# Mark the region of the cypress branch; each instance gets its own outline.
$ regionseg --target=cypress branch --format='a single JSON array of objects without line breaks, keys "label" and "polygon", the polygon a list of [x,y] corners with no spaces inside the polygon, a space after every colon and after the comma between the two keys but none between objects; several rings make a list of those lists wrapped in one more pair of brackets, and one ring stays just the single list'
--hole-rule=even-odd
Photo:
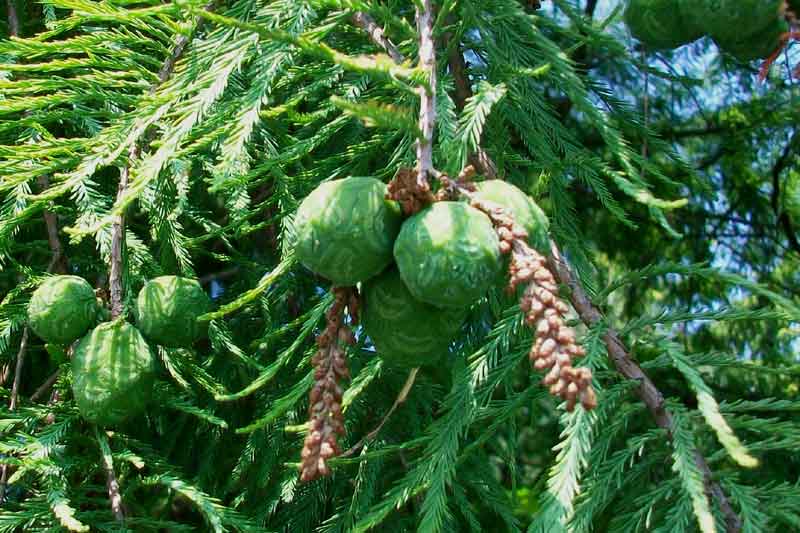
[{"label": "cypress branch", "polygon": [[[635,380],[640,383],[637,393],[650,411],[658,426],[667,430],[670,436],[673,430],[673,419],[666,406],[663,394],[635,361],[630,356],[626,348],[613,329],[608,328],[604,335],[609,355],[617,370],[628,379]],[[604,320],[601,314],[591,301],[580,283],[572,272],[555,243],[551,241],[551,262],[560,282],[569,287],[572,304],[585,324],[594,325],[602,323]],[[741,531],[741,520],[731,506],[721,486],[713,479],[713,475],[705,459],[698,450],[693,450],[693,459],[702,475],[707,493],[717,501],[725,517],[726,530],[731,533]]]},{"label": "cypress branch", "polygon": [[[134,289],[155,276],[177,274],[202,280],[216,307],[203,318],[209,335],[186,348],[151,345],[161,368],[151,410],[115,426],[107,454],[126,501],[125,527],[132,530],[363,531],[370,529],[440,531],[552,529],[627,531],[726,528],[724,509],[709,482],[719,485],[745,531],[796,529],[800,523],[792,449],[799,437],[794,386],[796,260],[791,254],[796,162],[789,149],[799,114],[785,72],[773,69],[768,85],[751,87],[758,68],[721,53],[715,61],[705,40],[642,61],[618,14],[593,1],[578,9],[562,0],[536,13],[534,3],[515,0],[431,2],[436,85],[411,54],[421,48],[417,17],[426,4],[353,0],[253,0],[156,2],[45,0],[14,3],[22,36],[0,42],[0,275],[0,352],[10,401],[29,296],[47,270],[73,273],[106,287],[112,246],[122,242],[120,301],[130,304]],[[336,443],[353,454],[324,461],[337,475],[302,484],[299,451],[307,437],[314,341],[331,298],[321,281],[292,258],[292,212],[322,181],[365,175],[390,182],[390,195],[412,214],[438,198],[417,186],[417,147],[420,91],[435,102],[429,180],[440,199],[450,193],[445,179],[471,163],[486,178],[501,177],[535,198],[548,216],[553,238],[569,256],[569,271],[600,315],[594,323],[559,312],[576,297],[552,274],[544,256],[524,253],[534,279],[525,301],[552,316],[527,316],[498,283],[470,307],[458,333],[436,362],[412,373],[377,354],[369,336],[358,326],[346,359],[353,378],[338,402],[348,430]],[[67,362],[29,331],[15,409],[3,408],[0,465],[9,473],[0,529],[119,529],[109,508],[107,472],[91,425],[84,423],[69,390]],[[560,364],[549,366],[555,401],[530,370],[530,360],[546,368],[558,348],[573,355],[579,339],[600,405],[588,413]],[[607,339],[610,331],[646,377],[619,371]],[[652,384],[673,432],[659,424],[640,395]],[[515,225],[495,215],[499,236],[514,255]],[[128,192],[119,199],[117,169],[128,169]],[[648,125],[634,105],[648,88]],[[762,460],[747,472],[730,457]],[[60,245],[58,223],[73,237]],[[124,214],[124,232],[112,226]]]},{"label": "cypress branch", "polygon": [[416,7],[416,20],[419,37],[419,67],[427,77],[427,84],[421,85],[417,90],[420,98],[419,129],[422,135],[417,141],[416,154],[417,158],[416,173],[417,188],[421,191],[430,190],[429,181],[434,173],[433,160],[433,139],[436,117],[436,100],[437,80],[436,49],[433,33],[434,14],[432,0],[422,0]]},{"label": "cypress branch", "polygon": [[352,16],[353,23],[366,31],[372,40],[381,48],[385,49],[393,61],[398,64],[402,64],[405,60],[402,54],[392,42],[369,14],[357,10]]}]

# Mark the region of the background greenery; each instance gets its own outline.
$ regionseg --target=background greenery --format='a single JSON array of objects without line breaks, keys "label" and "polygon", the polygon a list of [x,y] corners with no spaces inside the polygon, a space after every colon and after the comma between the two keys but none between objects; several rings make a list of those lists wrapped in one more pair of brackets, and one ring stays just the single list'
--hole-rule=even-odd
[{"label": "background greenery", "polygon": [[[421,370],[407,400],[357,456],[335,461],[333,477],[304,485],[297,481],[314,335],[331,300],[325,283],[294,263],[283,247],[291,215],[304,196],[323,180],[357,174],[389,180],[401,165],[413,166],[418,74],[413,1],[229,0],[212,6],[218,17],[200,16],[206,2],[145,0],[9,0],[16,8],[20,37],[9,39],[8,18],[0,23],[0,358],[5,367],[0,447],[9,483],[0,514],[0,531],[102,530],[219,531],[659,531],[728,530],[717,498],[708,498],[693,453],[700,451],[747,532],[800,530],[798,309],[800,200],[790,193],[798,175],[800,94],[792,69],[797,63],[791,45],[760,84],[756,64],[738,64],[705,39],[673,52],[644,52],[625,33],[618,0],[553,0],[537,10],[518,0],[445,0],[438,3],[437,36],[439,68],[436,166],[455,175],[480,141],[505,178],[533,195],[551,218],[553,234],[606,319],[591,327],[579,326],[599,395],[599,409],[565,414],[540,385],[526,358],[531,341],[515,302],[499,289],[478,303],[443,366]],[[82,421],[71,399],[69,362],[47,354],[40,340],[24,333],[26,303],[52,263],[44,214],[55,213],[68,269],[104,291],[107,283],[112,216],[128,206],[124,281],[127,309],[145,280],[166,273],[198,277],[218,305],[206,340],[191,350],[158,349],[161,377],[149,412],[123,426],[99,430]],[[380,424],[407,378],[407,371],[384,367],[362,334],[350,360],[353,379],[346,394],[347,448]],[[612,326],[663,393],[674,422],[671,440],[608,359],[603,334]],[[389,58],[353,58],[382,52],[352,20],[354,11],[369,13],[409,59],[405,69],[391,69]],[[123,527],[113,519],[101,459],[112,459],[128,513]],[[461,53],[474,95],[462,107],[451,63]],[[24,354],[17,409],[8,408],[17,355]],[[159,72],[181,43],[186,45],[169,79],[160,83]],[[114,204],[121,169],[130,169],[130,193]],[[36,390],[60,368],[53,392]],[[760,461],[755,469],[740,466],[746,452]]]}]

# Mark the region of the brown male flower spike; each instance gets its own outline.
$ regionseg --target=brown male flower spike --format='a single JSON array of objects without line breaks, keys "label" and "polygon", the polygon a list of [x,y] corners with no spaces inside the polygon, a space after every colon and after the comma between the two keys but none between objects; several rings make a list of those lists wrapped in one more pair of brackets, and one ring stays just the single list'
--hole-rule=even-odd
[{"label": "brown male flower spike", "polygon": [[388,184],[386,198],[397,201],[401,206],[404,214],[411,215],[416,213],[434,201],[433,195],[427,182],[418,180],[416,169],[408,168],[400,168],[393,179]]},{"label": "brown male flower spike", "polygon": [[[535,369],[547,372],[543,380],[552,394],[560,397],[566,401],[566,409],[571,412],[579,401],[585,409],[593,409],[598,402],[591,384],[593,375],[589,369],[572,367],[573,359],[585,355],[584,349],[577,344],[574,330],[565,324],[565,316],[570,308],[558,297],[558,286],[545,258],[526,243],[527,232],[499,205],[472,198],[471,205],[487,214],[493,222],[500,241],[501,252],[505,254],[511,253],[509,289],[514,291],[519,284],[528,284],[519,303],[526,316],[525,321],[534,331],[536,339],[529,356]],[[468,195],[468,191],[462,190],[462,194]]]},{"label": "brown male flower spike", "polygon": [[301,480],[307,482],[331,474],[327,461],[341,453],[336,437],[345,433],[342,406],[343,389],[340,383],[349,377],[346,355],[346,345],[354,343],[353,332],[343,321],[344,309],[347,307],[353,323],[357,322],[357,300],[353,288],[333,288],[335,299],[333,304],[326,314],[326,328],[317,338],[318,350],[312,360],[315,381],[309,396],[309,431],[304,443],[301,465]]},{"label": "brown male flower spike", "polygon": [[549,386],[551,394],[558,395],[566,401],[567,411],[572,411],[578,400],[587,410],[596,407],[596,396],[591,385],[592,375],[589,369],[572,367],[573,359],[585,355],[585,351],[576,341],[574,330],[565,324],[564,317],[568,311],[567,305],[558,298],[556,282],[553,275],[547,267],[545,258],[533,250],[531,255],[519,256],[514,249],[511,264],[511,286],[514,287],[520,283],[529,283],[521,299],[521,308],[526,313],[525,322],[534,329],[536,340],[530,352],[530,359],[536,369],[540,371],[548,370],[542,382]]}]

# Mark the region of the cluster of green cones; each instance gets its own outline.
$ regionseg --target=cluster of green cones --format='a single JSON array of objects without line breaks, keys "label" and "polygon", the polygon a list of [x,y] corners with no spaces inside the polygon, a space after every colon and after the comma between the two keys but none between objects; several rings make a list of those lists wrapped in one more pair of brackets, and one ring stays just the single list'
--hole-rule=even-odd
[{"label": "cluster of green cones", "polygon": [[[334,286],[360,286],[363,327],[381,357],[395,366],[409,367],[436,364],[459,332],[471,305],[502,280],[504,265],[498,237],[488,216],[465,202],[453,201],[437,202],[404,220],[398,203],[386,198],[387,188],[381,181],[371,178],[352,177],[323,183],[308,195],[294,217],[293,245],[298,260],[313,272],[331,281]],[[532,245],[540,249],[548,243],[548,222],[545,215],[529,196],[516,187],[501,180],[478,182],[474,198],[495,203],[507,209],[529,234]]]},{"label": "cluster of green cones", "polygon": [[85,419],[100,425],[113,425],[139,413],[145,408],[152,394],[157,366],[150,343],[171,347],[188,347],[204,334],[204,327],[196,318],[209,311],[212,303],[197,281],[175,276],[164,276],[148,281],[138,295],[136,309],[137,327],[120,318],[111,321],[89,283],[81,277],[70,275],[48,277],[34,292],[28,307],[28,324],[33,331],[47,343],[49,353],[57,353],[73,343],[72,366],[72,389],[78,408]]},{"label": "cluster of green cones", "polygon": [[782,37],[791,30],[785,12],[787,4],[792,11],[800,10],[800,0],[794,0],[788,4],[782,0],[629,0],[623,17],[633,36],[651,49],[673,49],[689,43],[707,35],[724,51],[743,61],[767,58],[782,46]]}]

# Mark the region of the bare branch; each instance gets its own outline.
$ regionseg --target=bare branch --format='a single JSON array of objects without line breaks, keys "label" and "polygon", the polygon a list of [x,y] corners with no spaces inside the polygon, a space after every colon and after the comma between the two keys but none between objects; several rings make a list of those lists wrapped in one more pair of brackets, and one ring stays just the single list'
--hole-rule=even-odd
[{"label": "bare branch", "polygon": [[[618,371],[627,378],[638,381],[640,385],[638,391],[640,397],[649,409],[657,424],[671,433],[673,422],[670,413],[666,410],[663,395],[655,384],[629,355],[624,345],[615,332],[610,328],[606,334],[605,339],[609,355]],[[602,320],[602,315],[591,301],[578,280],[562,256],[555,242],[551,242],[551,269],[561,283],[570,287],[572,304],[585,324],[591,326]],[[713,480],[712,473],[705,459],[699,451],[695,451],[694,456],[696,465],[703,473],[707,494],[718,502],[725,517],[727,532],[732,533],[741,531],[742,521],[733,509],[720,485]],[[486,152],[481,149],[470,157],[470,161],[479,172],[489,177],[496,177],[496,166]],[[454,75],[465,76],[463,57],[460,53],[449,55],[451,70]],[[454,98],[458,107],[463,107],[466,99],[472,94],[470,89],[462,99],[457,93]],[[469,87],[466,80],[455,80],[456,86]],[[590,3],[593,9],[595,4]]]},{"label": "bare branch", "polygon": [[[123,290],[123,260],[125,240],[125,216],[123,212],[113,221],[109,279],[111,311],[112,319],[120,316],[124,309],[123,301],[124,297]],[[177,40],[170,55],[166,58],[158,74],[158,81],[150,89],[151,94],[155,92],[157,88],[171,77],[178,60],[191,40],[192,35],[182,35]],[[138,158],[140,150],[139,145],[140,139],[136,139],[129,150],[127,162],[121,169],[117,195],[117,203],[121,201],[128,187],[130,169]],[[206,4],[204,9],[211,10],[217,2],[213,0]],[[198,19],[195,28],[195,32],[205,23],[205,19]]]},{"label": "bare branch", "polygon": [[9,35],[15,37],[19,35],[19,31],[20,27],[15,4],[15,0],[6,0],[7,10],[7,18],[9,31]]},{"label": "bare branch", "polygon": [[106,483],[112,511],[116,520],[122,522],[125,518],[119,484],[113,469],[113,464],[109,461],[104,460],[103,465],[107,475],[107,481]]},{"label": "bare branch", "polygon": [[386,51],[393,61],[399,64],[405,60],[402,54],[392,42],[385,35],[383,30],[368,13],[360,12],[356,12],[352,17],[353,23],[368,33],[370,37],[375,43]]},{"label": "bare branch", "polygon": [[[159,86],[168,80],[171,76],[178,60],[191,40],[192,35],[181,35],[176,42],[170,55],[163,64],[158,74],[158,82],[151,87],[151,93],[155,91]],[[202,8],[207,11],[213,10],[218,0],[211,0]],[[205,19],[199,17],[194,29],[195,34],[206,22]]]},{"label": "bare branch", "polygon": [[[122,315],[124,308],[123,275],[124,270],[125,226],[125,216],[124,211],[116,217],[113,224],[110,258],[109,283],[111,310],[111,316],[115,319]],[[109,449],[107,454],[104,449],[104,465],[107,475],[107,487],[112,511],[117,521],[124,521],[123,505],[118,481],[115,475]],[[174,70],[176,63],[190,41],[191,36],[181,36],[177,40],[172,52],[162,65],[158,75],[159,80],[150,90],[151,94],[162,84],[170,78]],[[136,139],[131,146],[126,163],[121,169],[117,195],[117,202],[121,201],[128,187],[131,168],[139,156],[141,139]],[[211,9],[216,2],[212,1],[206,5],[206,9]],[[202,19],[196,23],[195,32],[203,23]]]},{"label": "bare branch", "polygon": [[32,402],[34,402],[40,398],[55,384],[58,379],[60,375],[60,369],[58,369],[52,373],[44,383],[31,395],[30,400]]},{"label": "bare branch", "polygon": [[[452,96],[458,110],[463,110],[467,100],[473,95],[466,70],[467,66],[462,53],[459,43],[450,43],[453,37],[451,33],[445,36],[445,44],[449,47],[450,51],[448,55],[448,64],[454,79],[455,91]],[[494,179],[498,178],[498,170],[491,158],[486,152],[483,147],[478,146],[474,153],[469,154],[468,159],[469,163],[482,175],[489,179]]]},{"label": "bare branch", "polygon": [[[44,215],[48,236],[48,240],[52,253],[52,257],[48,267],[48,272],[58,272],[65,273],[67,268],[66,257],[63,253],[62,246],[58,236],[58,226],[55,214],[46,209]],[[29,327],[25,325],[16,359],[15,370],[10,399],[9,410],[14,411],[17,407],[23,367],[28,345],[30,332]],[[5,493],[8,477],[8,465],[3,465],[0,474],[0,503],[4,500]],[[45,175],[38,180],[40,185],[44,190],[48,184],[48,179]],[[9,365],[4,370],[2,378],[4,384],[8,378]],[[9,18],[13,5],[9,2]]]},{"label": "bare branch", "polygon": [[95,428],[95,434],[100,448],[103,468],[105,470],[107,479],[106,481],[107,489],[111,503],[111,508],[116,520],[123,522],[125,518],[125,513],[122,498],[120,492],[120,486],[114,471],[112,453],[106,436],[100,428]]},{"label": "bare branch", "polygon": [[466,71],[467,66],[461,51],[460,42],[452,43],[453,35],[449,33],[445,35],[445,46],[449,47],[448,60],[448,66],[453,77],[455,90],[452,96],[458,110],[463,110],[467,100],[473,94],[471,89]]},{"label": "bare branch", "polygon": [[[21,380],[22,370],[27,349],[29,337],[29,328],[26,326],[23,331],[20,347],[17,355],[16,362],[15,374],[12,386],[9,409],[10,411],[14,411],[17,406],[19,390]],[[8,465],[3,464],[0,474],[0,503],[4,502],[8,476]]]},{"label": "bare branch", "polygon": [[[54,272],[64,274],[68,272],[68,259],[64,253],[62,244],[59,237],[59,231],[57,217],[52,211],[46,209],[43,213],[47,231],[48,243],[52,254],[50,262],[48,266],[48,272]],[[41,190],[46,190],[49,185],[49,178],[46,174],[37,179]]]},{"label": "bare branch", "polygon": [[23,331],[20,347],[17,355],[16,364],[15,377],[12,386],[9,409],[13,412],[15,410],[18,402],[18,397],[22,371],[25,356],[27,349],[29,337],[29,328],[25,327]]},{"label": "bare branch", "polygon": [[427,76],[428,83],[418,89],[420,100],[419,124],[422,137],[417,142],[417,178],[420,188],[425,188],[423,184],[427,185],[429,178],[434,175],[433,158],[433,136],[436,118],[435,97],[437,84],[436,71],[436,57],[433,30],[434,18],[432,0],[422,0],[423,9],[417,8],[416,19],[420,42],[419,51],[419,61],[421,69]]},{"label": "bare branch", "polygon": [[[653,382],[629,356],[623,344],[614,331],[609,329],[605,338],[609,354],[618,371],[625,376],[640,382],[639,395],[650,411],[659,426],[670,431],[672,424],[672,418],[665,408],[663,396]],[[570,287],[572,304],[585,324],[592,325],[603,319],[602,315],[592,303],[568,265],[563,259],[555,243],[551,241],[552,255],[550,259],[553,271],[559,280]],[[726,520],[726,530],[730,533],[741,531],[741,520],[733,509],[720,485],[713,480],[711,471],[701,452],[695,451],[695,462],[703,473],[704,481],[708,494],[718,502]],[[477,153],[470,156],[470,163],[482,174],[490,178],[497,178],[497,167],[485,151],[481,148]],[[449,58],[451,72],[460,79],[455,80],[456,86],[469,88],[466,78],[463,55],[450,53]],[[466,100],[472,94],[470,89],[454,96],[457,106],[462,109]],[[596,4],[590,1],[586,8],[590,16]]]},{"label": "bare branch", "polygon": [[[125,215],[121,212],[113,221],[110,261],[109,281],[110,293],[111,315],[113,320],[122,315],[124,306],[123,301],[123,271],[124,267],[123,260],[125,241]],[[134,143],[129,152],[127,163],[121,168],[117,197],[118,203],[124,195],[128,186],[131,163],[138,157],[138,144]]]}]

